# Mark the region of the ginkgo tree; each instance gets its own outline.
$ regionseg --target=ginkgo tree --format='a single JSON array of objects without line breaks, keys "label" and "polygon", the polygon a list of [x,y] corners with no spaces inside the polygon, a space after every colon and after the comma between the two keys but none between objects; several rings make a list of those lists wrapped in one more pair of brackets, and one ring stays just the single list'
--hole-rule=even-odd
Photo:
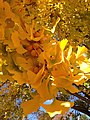
[{"label": "ginkgo tree", "polygon": [[[36,112],[39,108],[41,106],[45,109],[47,113],[51,114],[58,113],[63,114],[69,110],[69,108],[74,106],[74,102],[66,101],[61,101],[56,99],[58,92],[59,91],[63,92],[63,90],[69,91],[69,92],[73,94],[80,91],[73,85],[81,85],[90,78],[90,60],[88,57],[88,47],[84,45],[83,44],[83,40],[79,39],[78,45],[74,44],[76,40],[65,39],[69,37],[65,37],[64,35],[63,39],[58,41],[57,37],[53,36],[58,34],[58,38],[59,36],[59,32],[60,30],[56,27],[59,27],[60,23],[62,23],[61,18],[63,6],[65,5],[65,1],[58,3],[58,1],[48,0],[42,1],[44,0],[36,0],[38,1],[30,0],[22,0],[24,1],[18,0],[1,0],[0,3],[0,63],[1,61],[0,67],[1,71],[0,76],[0,81],[4,83],[7,79],[11,81],[17,80],[18,84],[23,85],[24,83],[29,84],[31,88],[30,88],[29,92],[31,96],[31,99],[22,100],[21,106],[23,109],[24,115],[26,115],[33,112]],[[59,15],[55,19],[51,21],[50,15],[55,13],[58,11]],[[51,98],[53,102],[49,105],[45,105],[45,101],[50,100]],[[49,12],[51,10],[49,17],[47,15],[45,11],[48,7]],[[45,14],[48,18],[47,19],[48,23],[46,25],[45,20]],[[32,87],[33,91],[32,93],[31,89]],[[67,0],[66,2],[66,7],[67,5]],[[42,8],[41,10],[42,6],[43,4],[43,10]],[[37,11],[39,11],[37,16]],[[50,25],[51,27],[48,26]]]}]

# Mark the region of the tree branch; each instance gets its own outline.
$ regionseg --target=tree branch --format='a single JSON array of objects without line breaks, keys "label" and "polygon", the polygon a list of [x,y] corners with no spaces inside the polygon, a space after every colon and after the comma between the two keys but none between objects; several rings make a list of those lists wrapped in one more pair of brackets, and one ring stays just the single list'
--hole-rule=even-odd
[{"label": "tree branch", "polygon": [[82,96],[77,93],[71,93],[70,91],[66,90],[66,91],[72,95],[73,95],[84,101],[89,104],[90,104],[90,100],[89,100],[86,98]]},{"label": "tree branch", "polygon": [[[88,89],[83,85],[79,85],[79,86],[74,83],[72,84],[77,87],[79,89],[80,86],[86,88],[84,89]],[[83,91],[81,90],[82,93],[87,97],[88,97],[89,100],[90,98],[90,96]]]},{"label": "tree branch", "polygon": [[90,112],[85,109],[82,107],[78,105],[79,106],[75,106],[75,104],[72,108],[81,112],[89,116],[90,118]]}]

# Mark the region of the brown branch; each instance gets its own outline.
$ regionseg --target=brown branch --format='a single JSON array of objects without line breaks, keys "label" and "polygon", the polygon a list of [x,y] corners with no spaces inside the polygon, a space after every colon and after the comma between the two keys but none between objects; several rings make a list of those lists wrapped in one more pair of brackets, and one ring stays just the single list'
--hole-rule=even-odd
[{"label": "brown branch", "polygon": [[73,95],[84,101],[89,104],[90,104],[90,100],[89,100],[86,98],[82,96],[77,93],[71,93],[70,91],[66,90],[66,91],[72,95]]},{"label": "brown branch", "polygon": [[90,112],[86,110],[86,109],[81,106],[75,106],[75,104],[72,108],[81,112],[89,116],[90,116]]},{"label": "brown branch", "polygon": [[[74,83],[72,84],[79,89],[80,86],[86,88],[84,89],[88,89],[83,85],[79,85],[79,86]],[[82,90],[80,91],[87,97],[88,97],[89,100],[90,98],[90,96],[87,94]]]},{"label": "brown branch", "polygon": [[83,91],[81,91],[89,100],[90,98],[90,96]]},{"label": "brown branch", "polygon": [[86,103],[90,104],[90,100],[86,99],[88,98],[83,97],[77,93],[73,93],[73,95],[86,102]]}]

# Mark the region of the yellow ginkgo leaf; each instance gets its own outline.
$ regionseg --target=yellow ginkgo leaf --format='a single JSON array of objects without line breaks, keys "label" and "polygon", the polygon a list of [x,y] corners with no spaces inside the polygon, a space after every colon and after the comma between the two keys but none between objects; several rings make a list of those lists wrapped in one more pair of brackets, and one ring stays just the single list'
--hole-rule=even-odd
[{"label": "yellow ginkgo leaf", "polygon": [[58,114],[60,115],[61,113],[61,111],[56,111],[54,112],[47,112],[51,118],[52,117],[53,117]]},{"label": "yellow ginkgo leaf", "polygon": [[70,107],[74,105],[74,103],[67,102],[63,102],[62,101],[61,106],[68,107]]},{"label": "yellow ginkgo leaf", "polygon": [[59,42],[60,47],[62,51],[64,50],[68,42],[68,40],[67,39],[63,39],[63,40]]},{"label": "yellow ginkgo leaf", "polygon": [[36,76],[36,74],[30,70],[27,71],[28,79],[28,83],[32,85],[34,82],[34,80]]},{"label": "yellow ginkgo leaf", "polygon": [[[27,35],[26,30],[25,32],[21,26],[20,26],[20,23],[16,25],[20,28],[18,28],[19,37],[21,40],[25,40],[27,38],[28,34]],[[14,20],[16,21],[15,18]],[[18,18],[17,17],[17,19],[18,19]]]},{"label": "yellow ginkgo leaf", "polygon": [[50,68],[54,65],[60,62],[61,62],[62,58],[61,57],[61,50],[59,45],[57,41],[56,40],[52,40],[45,48],[44,56],[44,60],[45,58],[47,62],[47,67]]},{"label": "yellow ginkgo leaf", "polygon": [[82,55],[78,57],[77,60],[78,64],[81,64],[83,60],[84,61],[85,60],[85,56],[83,55]]},{"label": "yellow ginkgo leaf", "polygon": [[44,70],[45,66],[44,64],[42,68],[41,69],[40,71],[39,69],[39,73],[38,71],[37,75],[30,70],[27,71],[28,79],[29,84],[30,83],[33,88],[38,88],[41,84]]},{"label": "yellow ginkgo leaf", "polygon": [[72,46],[70,46],[68,50],[67,59],[68,60],[70,60],[71,55],[72,51]]},{"label": "yellow ginkgo leaf", "polygon": [[52,72],[51,72],[54,77],[63,76],[68,76],[70,73],[70,69],[69,62],[67,61],[63,62],[57,64],[53,66],[53,68]]},{"label": "yellow ginkgo leaf", "polygon": [[68,80],[69,79],[63,76],[59,76],[61,77],[55,77],[53,83],[58,87],[63,88],[67,88],[71,85],[72,85],[73,82]]},{"label": "yellow ginkgo leaf", "polygon": [[69,62],[73,65],[74,65],[76,61],[76,57],[74,52],[73,52],[70,58]]},{"label": "yellow ginkgo leaf", "polygon": [[16,31],[15,30],[12,34],[11,38],[16,49],[17,48],[21,46],[20,44],[20,40],[18,36],[18,32]]},{"label": "yellow ginkgo leaf", "polygon": [[84,46],[78,46],[77,55],[76,53],[76,58],[80,57],[83,53],[87,52],[87,48]]},{"label": "yellow ginkgo leaf", "polygon": [[84,74],[76,74],[78,75],[74,75],[72,78],[74,84],[75,83],[77,85],[84,83],[85,79],[85,78]]},{"label": "yellow ginkgo leaf", "polygon": [[50,94],[48,86],[50,78],[48,77],[47,79],[43,81],[39,87],[37,89],[38,94],[39,93],[41,98],[45,101],[48,99],[51,99],[52,97]]},{"label": "yellow ginkgo leaf", "polygon": [[11,10],[9,3],[5,1],[4,3],[3,1],[3,6],[5,10],[6,19],[9,18],[13,18],[14,16],[14,14]]},{"label": "yellow ginkgo leaf", "polygon": [[71,103],[69,102],[59,101],[55,99],[53,102],[53,103],[46,105],[47,104],[42,104],[42,107],[45,108],[46,112],[48,112],[52,113],[56,111],[61,112],[59,113],[65,112],[63,113],[67,112],[68,109],[74,105],[74,103],[72,101]]},{"label": "yellow ginkgo leaf", "polygon": [[47,105],[45,104],[40,105],[44,108],[45,108],[46,111],[49,112],[61,111],[62,107],[62,106],[59,105],[63,102],[56,100],[54,100],[53,103]]},{"label": "yellow ginkgo leaf", "polygon": [[85,77],[88,79],[90,79],[90,73],[86,73],[88,74],[85,74]]},{"label": "yellow ginkgo leaf", "polygon": [[12,74],[12,78],[15,80],[20,84],[22,84],[26,82],[27,78],[27,73],[25,72],[22,73],[11,69],[7,67],[8,72],[11,74]]},{"label": "yellow ginkgo leaf", "polygon": [[90,73],[90,64],[83,62],[80,64],[80,70],[84,72],[85,73]]},{"label": "yellow ginkgo leaf", "polygon": [[44,52],[41,52],[41,53],[38,58],[39,63],[43,63],[42,64],[45,62],[44,56]]},{"label": "yellow ginkgo leaf", "polygon": [[20,54],[22,54],[26,52],[26,51],[23,47],[20,42],[19,35],[20,34],[16,31],[15,30],[12,34],[11,38],[15,48],[16,48],[16,51]]},{"label": "yellow ginkgo leaf", "polygon": [[53,84],[53,81],[52,83],[49,87],[49,91],[51,96],[52,96],[52,98],[56,97],[57,95],[58,90],[55,84]]},{"label": "yellow ginkgo leaf", "polygon": [[18,82],[20,84],[26,83],[27,79],[27,73],[26,72],[20,73],[19,73],[15,71],[15,72],[12,73],[15,74],[11,77]]},{"label": "yellow ginkgo leaf", "polygon": [[35,42],[40,41],[40,38],[41,40],[44,36],[42,33],[40,37],[33,38],[33,41],[37,41]]},{"label": "yellow ginkgo leaf", "polygon": [[8,75],[5,75],[1,74],[3,75],[0,74],[0,79],[3,83],[4,82],[8,79],[7,78],[11,81],[15,80],[11,77],[13,76]]},{"label": "yellow ginkgo leaf", "polygon": [[40,85],[42,81],[43,75],[44,75],[45,65],[44,64],[42,68],[41,69],[41,71],[40,69],[36,76],[32,85],[32,87],[37,89]]},{"label": "yellow ginkgo leaf", "polygon": [[15,64],[19,65],[23,63],[27,63],[26,59],[18,54],[14,54],[13,59],[15,63]]},{"label": "yellow ginkgo leaf", "polygon": [[34,36],[33,33],[35,25],[34,21],[33,19],[32,24],[30,28],[30,40],[33,40]]},{"label": "yellow ginkgo leaf", "polygon": [[0,0],[0,9],[4,8],[3,7],[3,0]]},{"label": "yellow ginkgo leaf", "polygon": [[24,57],[17,54],[15,55],[14,53],[13,58],[14,63],[20,67],[21,67],[25,70],[31,69],[30,68],[30,66],[28,65],[30,65],[26,59]]},{"label": "yellow ginkgo leaf", "polygon": [[76,87],[71,84],[72,85],[70,85],[65,88],[71,92],[72,93],[76,93],[80,91],[76,88]]},{"label": "yellow ginkgo leaf", "polygon": [[72,85],[73,81],[74,80],[70,80],[72,79],[70,76],[70,78],[63,76],[59,76],[61,77],[55,77],[53,83],[59,88],[63,88],[67,90],[68,90],[73,93],[78,92],[78,89],[76,88]]},{"label": "yellow ginkgo leaf", "polygon": [[18,83],[21,84],[25,83],[25,81],[23,81],[23,77],[22,74],[18,73],[19,72],[14,72],[14,75],[12,77],[15,81],[16,79]]},{"label": "yellow ginkgo leaf", "polygon": [[85,81],[84,77],[83,79],[81,79],[73,82],[77,85],[82,85]]},{"label": "yellow ginkgo leaf", "polygon": [[4,27],[2,26],[0,26],[0,39],[1,41],[4,37]]},{"label": "yellow ginkgo leaf", "polygon": [[61,51],[61,56],[63,62],[64,60],[64,50],[67,44],[68,40],[67,39],[63,39],[63,40],[59,42],[60,47]]},{"label": "yellow ginkgo leaf", "polygon": [[25,115],[29,114],[33,112],[36,112],[40,106],[40,102],[39,104],[40,100],[40,96],[36,95],[38,96],[34,97],[34,99],[27,101],[23,102],[21,105],[21,106],[23,109]]},{"label": "yellow ginkgo leaf", "polygon": [[16,48],[17,53],[22,54],[26,52],[26,51],[23,47],[22,45]]},{"label": "yellow ginkgo leaf", "polygon": [[51,32],[52,33],[54,33],[57,25],[59,23],[60,19],[60,17],[58,17],[52,29],[45,28],[43,25],[43,27],[44,29]]}]

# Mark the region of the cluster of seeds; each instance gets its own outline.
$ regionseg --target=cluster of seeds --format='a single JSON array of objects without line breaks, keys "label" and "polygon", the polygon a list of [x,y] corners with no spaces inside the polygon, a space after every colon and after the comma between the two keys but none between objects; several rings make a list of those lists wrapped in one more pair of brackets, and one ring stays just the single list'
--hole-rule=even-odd
[{"label": "cluster of seeds", "polygon": [[36,57],[37,58],[42,51],[41,47],[40,49],[40,44],[39,44],[36,42],[32,43],[31,41],[30,44],[26,47],[28,48],[26,48],[28,52],[29,52],[32,57]]}]

